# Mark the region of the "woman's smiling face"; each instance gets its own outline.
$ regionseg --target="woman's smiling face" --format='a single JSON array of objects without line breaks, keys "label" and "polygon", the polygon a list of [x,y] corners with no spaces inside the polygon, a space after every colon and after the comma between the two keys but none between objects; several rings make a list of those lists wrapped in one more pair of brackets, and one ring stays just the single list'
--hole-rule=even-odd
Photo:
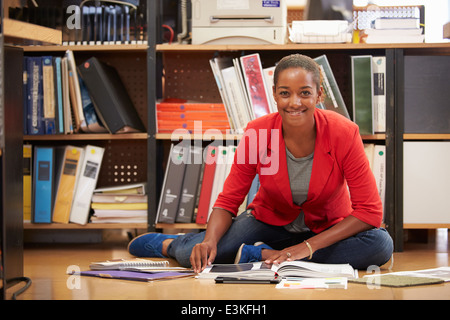
[{"label": "woman's smiling face", "polygon": [[314,119],[314,113],[316,106],[321,101],[322,91],[317,89],[317,84],[314,80],[313,74],[300,67],[292,67],[281,71],[278,76],[277,82],[273,89],[274,98],[276,102],[278,111],[283,120],[283,126],[298,126],[310,124]]}]

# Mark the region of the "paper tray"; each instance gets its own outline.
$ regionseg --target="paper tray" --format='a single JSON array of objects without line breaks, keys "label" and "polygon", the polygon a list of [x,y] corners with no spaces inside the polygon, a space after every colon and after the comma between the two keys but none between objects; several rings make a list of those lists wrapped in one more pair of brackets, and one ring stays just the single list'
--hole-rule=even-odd
[{"label": "paper tray", "polygon": [[295,43],[348,43],[352,41],[352,29],[348,22],[344,20],[309,20],[307,21],[293,21],[292,25],[289,29],[289,40]]}]

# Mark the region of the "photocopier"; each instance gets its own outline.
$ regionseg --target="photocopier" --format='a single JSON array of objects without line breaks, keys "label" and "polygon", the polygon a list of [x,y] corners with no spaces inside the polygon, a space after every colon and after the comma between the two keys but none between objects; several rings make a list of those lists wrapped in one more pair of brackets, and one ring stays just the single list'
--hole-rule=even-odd
[{"label": "photocopier", "polygon": [[192,44],[286,44],[287,22],[287,8],[285,0],[192,0]]}]

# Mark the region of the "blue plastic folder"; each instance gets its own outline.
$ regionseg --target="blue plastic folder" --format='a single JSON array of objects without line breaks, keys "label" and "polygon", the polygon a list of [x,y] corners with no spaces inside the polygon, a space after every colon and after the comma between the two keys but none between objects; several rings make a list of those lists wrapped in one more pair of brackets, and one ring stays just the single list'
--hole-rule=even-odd
[{"label": "blue plastic folder", "polygon": [[34,163],[33,178],[34,183],[33,187],[33,223],[51,223],[52,217],[54,185],[54,147],[44,147],[36,146],[34,153],[35,159]]}]

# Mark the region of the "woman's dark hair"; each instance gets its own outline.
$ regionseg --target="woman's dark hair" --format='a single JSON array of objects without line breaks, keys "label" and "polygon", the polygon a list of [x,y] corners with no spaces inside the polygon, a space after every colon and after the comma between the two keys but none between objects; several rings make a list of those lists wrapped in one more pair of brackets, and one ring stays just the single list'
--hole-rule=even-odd
[{"label": "woman's dark hair", "polygon": [[279,73],[284,70],[291,68],[301,68],[313,74],[313,79],[317,87],[318,92],[320,89],[322,79],[319,65],[311,58],[307,56],[299,54],[291,54],[291,55],[283,57],[276,66],[274,73],[274,85],[276,86],[278,79]]}]

